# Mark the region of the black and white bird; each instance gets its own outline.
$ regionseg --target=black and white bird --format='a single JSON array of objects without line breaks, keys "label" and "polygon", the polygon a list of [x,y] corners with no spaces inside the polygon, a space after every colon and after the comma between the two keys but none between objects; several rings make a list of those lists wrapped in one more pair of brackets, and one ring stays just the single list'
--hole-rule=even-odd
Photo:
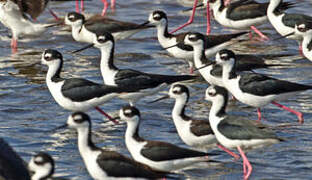
[{"label": "black and white bird", "polygon": [[97,180],[108,179],[122,179],[120,178],[129,179],[159,179],[167,177],[166,173],[153,170],[148,166],[135,161],[114,151],[105,150],[98,147],[92,142],[91,121],[88,115],[84,113],[80,112],[76,112],[68,117],[67,124],[62,127],[68,126],[68,127],[76,129],[78,133],[78,147],[80,154],[89,173],[92,178]]},{"label": "black and white bird", "polygon": [[48,71],[46,77],[46,83],[50,92],[57,103],[61,106],[66,109],[74,112],[81,111],[86,111],[92,108],[94,108],[107,117],[113,121],[113,118],[112,118],[98,107],[100,105],[108,101],[117,96],[121,93],[131,92],[131,87],[121,87],[98,84],[88,80],[80,78],[71,78],[65,79],[60,76],[63,64],[63,58],[61,53],[55,50],[49,49],[43,52],[41,62],[48,66]]},{"label": "black and white bird", "polygon": [[[150,95],[154,94],[163,89],[169,85],[176,82],[189,80],[196,79],[198,76],[184,75],[168,75],[152,74],[141,72],[136,70],[128,69],[121,69],[117,68],[114,64],[114,50],[115,44],[113,36],[107,32],[102,33],[96,33],[93,39],[93,44],[87,46],[81,49],[82,50],[94,46],[101,50],[101,58],[100,67],[102,75],[104,82],[104,84],[112,86],[120,87],[127,87],[136,90],[132,93],[122,94],[119,97],[128,101],[132,105],[141,98]],[[79,49],[75,52],[81,51]]]},{"label": "black and white bird", "polygon": [[[9,0],[3,0],[1,1],[0,2],[0,20],[4,26],[5,26],[11,30],[12,34],[11,45],[12,51],[13,53],[17,52],[17,42],[19,38],[24,37],[39,37],[46,31],[48,27],[54,26],[57,24],[40,24],[32,22],[24,13],[28,14],[32,17],[36,17],[42,12],[34,12],[31,10],[39,10],[37,6],[31,6],[31,7],[28,5],[36,2],[31,2],[25,3],[23,7],[21,3],[21,2],[14,3],[16,2]],[[26,8],[27,7],[29,9],[22,9],[22,7]],[[44,0],[43,3],[45,2]]]},{"label": "black and white bird", "polygon": [[228,100],[228,93],[226,89],[222,87],[218,86],[210,86],[206,91],[205,99],[212,102],[212,106],[210,110],[209,117],[209,122],[218,142],[227,148],[232,149],[237,148],[243,160],[244,180],[247,180],[250,176],[252,172],[252,167],[250,163],[243,150],[249,149],[253,149],[258,148],[277,143],[281,141],[273,132],[267,129],[257,127],[248,123],[243,119],[238,119],[226,114],[226,108]]},{"label": "black and white bird", "polygon": [[[289,34],[295,31],[295,24],[299,22],[312,22],[312,17],[303,14],[299,14],[285,13],[283,9],[282,11],[279,7],[281,7],[283,3],[282,0],[270,0],[269,5],[267,9],[267,15],[270,22],[277,32],[282,36],[288,35]],[[295,34],[291,35],[293,36],[288,36],[288,38],[293,39],[298,41],[302,40],[302,36]]]},{"label": "black and white bird", "polygon": [[28,164],[28,169],[33,173],[31,179],[32,180],[65,180],[64,178],[54,177],[53,176],[55,169],[55,164],[53,159],[49,154],[42,152],[40,152],[33,156]]},{"label": "black and white bird", "polygon": [[141,119],[139,110],[133,106],[126,106],[121,109],[119,114],[121,120],[125,120],[127,123],[127,129],[125,135],[125,140],[127,148],[132,156],[135,160],[144,164],[148,165],[152,168],[161,171],[174,171],[191,165],[195,163],[202,162],[211,162],[214,160],[210,160],[210,157],[216,155],[216,154],[201,152],[180,147],[169,143],[158,141],[154,141],[146,140],[139,136],[139,131],[140,119]]},{"label": "black and white bird", "polygon": [[[312,61],[312,23],[298,22],[295,26],[295,32],[288,35],[295,34],[303,37],[303,40],[301,42],[302,53],[305,57],[311,61]],[[286,36],[288,36],[287,34]]]},{"label": "black and white bird", "polygon": [[[184,42],[184,44],[192,46],[194,50],[194,60],[193,60],[196,68],[207,82],[212,85],[216,85],[224,87],[222,79],[222,68],[219,64],[218,66],[215,61],[208,60],[205,55],[205,46],[206,42],[205,35],[195,32],[190,32],[185,35]],[[238,60],[236,66],[237,71],[248,71],[253,69],[262,68],[266,68],[268,67],[278,65],[276,64],[270,64],[262,58],[256,56],[244,54],[237,55]]]},{"label": "black and white bird", "polygon": [[295,95],[302,91],[312,89],[312,86],[300,84],[282,80],[277,79],[260,74],[250,72],[239,75],[237,75],[235,66],[236,62],[236,58],[234,52],[227,50],[221,50],[216,56],[216,62],[222,66],[222,77],[223,83],[228,91],[238,100],[243,103],[254,107],[258,108],[258,119],[261,120],[261,115],[260,108],[266,105],[271,103],[290,112],[296,114],[299,120],[299,123],[304,123],[303,114],[290,108],[280,104],[275,101],[286,99]]},{"label": "black and white bird", "polygon": [[165,99],[170,98],[175,99],[175,103],[172,112],[172,118],[179,136],[185,144],[186,144],[199,150],[206,151],[214,146],[217,142],[215,138],[214,134],[210,126],[209,121],[201,120],[197,120],[192,117],[185,115],[185,109],[190,97],[190,93],[188,88],[184,85],[180,84],[173,84],[170,89],[167,95],[160,98],[154,101],[154,102]]},{"label": "black and white bird", "polygon": [[[157,30],[157,35],[160,45],[168,51],[174,57],[187,60],[189,64],[191,73],[193,69],[193,49],[190,45],[185,45],[183,41],[186,34],[187,33],[173,34],[168,33],[168,21],[166,13],[163,11],[157,10],[149,15],[149,20],[143,24],[151,24],[156,26]],[[238,41],[233,41],[234,39],[247,33],[248,32],[239,32],[239,33],[219,35],[213,35],[205,36],[206,41],[205,46],[205,53],[206,57],[210,57],[215,55],[218,51]],[[176,47],[168,48],[172,46]],[[174,46],[177,45],[179,46]]]},{"label": "black and white bird", "polygon": [[[224,4],[224,0],[205,0],[204,3],[205,4],[209,3],[213,11],[214,16],[216,21],[223,26],[235,29],[245,30],[250,28],[260,36],[262,40],[268,40],[269,38],[259,31],[255,26],[261,25],[267,22],[268,18],[267,17],[267,10],[270,3],[259,3],[255,1],[251,0],[242,0],[236,1],[231,3],[226,6]],[[295,3],[289,3],[281,3],[277,8],[278,11],[287,9]],[[250,37],[252,37],[251,34],[250,32]]]},{"label": "black and white bird", "polygon": [[127,38],[144,29],[153,27],[149,25],[141,25],[133,23],[120,21],[104,17],[98,14],[86,19],[84,15],[75,12],[71,12],[66,15],[65,20],[65,25],[70,25],[71,27],[72,36],[74,40],[80,42],[93,43],[93,36],[95,33],[108,32],[112,33],[115,39],[118,40]]}]

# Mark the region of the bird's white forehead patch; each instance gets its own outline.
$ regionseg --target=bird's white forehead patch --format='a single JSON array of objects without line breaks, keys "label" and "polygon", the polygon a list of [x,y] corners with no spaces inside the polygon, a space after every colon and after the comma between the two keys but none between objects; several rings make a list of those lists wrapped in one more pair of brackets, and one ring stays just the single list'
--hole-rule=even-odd
[{"label": "bird's white forehead patch", "polygon": [[70,15],[69,18],[71,19],[76,17],[74,15]]},{"label": "bird's white forehead patch", "polygon": [[196,35],[195,34],[191,34],[190,36],[189,34],[189,38],[196,38]]},{"label": "bird's white forehead patch", "polygon": [[181,88],[180,87],[176,87],[172,90],[177,91],[181,91]]},{"label": "bird's white forehead patch", "polygon": [[43,162],[43,158],[40,156],[39,156],[35,158],[35,162]]},{"label": "bird's white forehead patch", "polygon": [[228,54],[221,54],[220,56],[221,58],[225,58],[228,57]]},{"label": "bird's white forehead patch", "polygon": [[297,27],[301,28],[305,28],[307,26],[305,24],[301,24]]},{"label": "bird's white forehead patch", "polygon": [[126,114],[131,114],[132,112],[132,110],[128,109],[127,109],[123,112]]},{"label": "bird's white forehead patch", "polygon": [[207,92],[209,94],[216,94],[216,92],[215,88],[211,87],[213,88],[209,88]]},{"label": "bird's white forehead patch", "polygon": [[98,36],[98,40],[105,40],[105,36]]},{"label": "bird's white forehead patch", "polygon": [[82,116],[80,115],[76,115],[72,118],[75,120],[82,119]]},{"label": "bird's white forehead patch", "polygon": [[44,57],[47,58],[53,57],[52,56],[52,54],[50,53],[45,53]]},{"label": "bird's white forehead patch", "polygon": [[157,19],[155,18],[160,18],[161,17],[160,14],[157,13],[153,15],[153,18]]}]

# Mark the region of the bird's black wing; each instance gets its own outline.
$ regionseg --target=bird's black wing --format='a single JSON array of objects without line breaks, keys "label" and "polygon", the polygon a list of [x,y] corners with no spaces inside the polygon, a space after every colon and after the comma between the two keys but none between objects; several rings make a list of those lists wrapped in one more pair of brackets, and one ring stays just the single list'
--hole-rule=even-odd
[{"label": "bird's black wing", "polygon": [[197,120],[192,120],[191,126],[190,128],[191,132],[197,136],[202,136],[207,135],[214,134],[211,128],[209,121]]},{"label": "bird's black wing", "polygon": [[139,26],[138,24],[127,22],[120,21],[107,18],[100,15],[94,15],[86,21],[84,25],[85,25],[86,29],[92,32],[108,32],[113,33],[123,31],[125,31],[137,29],[142,29],[150,27],[148,26]]},{"label": "bird's black wing", "polygon": [[275,134],[275,133],[269,130],[246,124],[246,125],[243,124],[241,125],[237,123],[231,123],[231,116],[228,116],[227,119],[222,120],[217,127],[220,132],[221,133],[226,137],[233,140],[237,139],[238,140],[242,140],[261,139],[278,139],[278,138]]},{"label": "bird's black wing", "polygon": [[126,177],[143,178],[154,179],[164,177],[165,177],[165,174],[158,173],[153,171],[147,166],[137,162],[122,155],[118,153],[111,151],[104,151],[97,157],[97,162],[101,168],[102,169],[106,172],[108,176],[118,177],[123,178],[121,177]]},{"label": "bird's black wing", "polygon": [[258,3],[254,1],[247,1],[243,4],[239,3],[230,4],[226,13],[227,13],[227,17],[231,19],[232,20],[237,20],[250,19],[262,17],[266,16],[268,4],[270,3]]},{"label": "bird's black wing", "polygon": [[296,23],[305,23],[312,24],[312,17],[302,14],[286,14],[282,17],[282,21],[286,26],[290,27],[295,28]]},{"label": "bird's black wing", "polygon": [[43,12],[47,5],[48,1],[49,0],[43,0],[45,1],[39,0],[11,0],[14,2],[18,5],[21,11],[22,12],[30,15],[32,19],[35,19]]},{"label": "bird's black wing", "polygon": [[115,77],[115,81],[118,86],[124,86],[134,90],[137,89],[141,89],[154,88],[164,83],[169,84],[180,81],[195,79],[196,77],[197,76],[181,75],[174,76],[172,75],[161,75],[144,73],[142,72],[129,69],[124,69],[126,70],[121,70],[117,73]]},{"label": "bird's black wing", "polygon": [[229,41],[242,35],[248,33],[246,32],[241,32],[237,33],[230,34],[216,35],[208,35],[210,36],[205,35],[205,43],[204,48],[207,49],[212,48],[216,46],[220,45]]},{"label": "bird's black wing", "polygon": [[260,96],[272,95],[291,92],[307,90],[312,88],[312,86],[305,85],[294,83],[288,81],[280,80],[266,76],[259,74],[253,73],[249,73],[247,74],[243,74],[240,76],[239,85],[241,89],[243,92],[252,94]]},{"label": "bird's black wing", "polygon": [[163,161],[179,159],[195,157],[205,156],[209,155],[206,153],[192,150],[176,146],[175,145],[163,142],[155,141],[148,141],[148,143],[142,148],[141,152],[143,156],[154,161]]},{"label": "bird's black wing", "polygon": [[126,92],[130,91],[125,88],[122,88],[113,86],[109,86],[95,83],[91,81],[89,81],[85,79],[76,78],[66,79],[63,85],[61,90],[64,96],[74,101],[79,101],[77,102],[85,101],[90,99],[100,97],[112,93]]}]

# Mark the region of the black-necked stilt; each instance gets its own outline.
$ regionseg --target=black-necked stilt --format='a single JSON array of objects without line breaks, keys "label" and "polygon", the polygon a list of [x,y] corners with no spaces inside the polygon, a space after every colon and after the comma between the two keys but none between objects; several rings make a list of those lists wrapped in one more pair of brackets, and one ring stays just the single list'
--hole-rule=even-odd
[{"label": "black-necked stilt", "polygon": [[[184,39],[185,33],[177,34],[176,35],[168,33],[168,21],[166,13],[159,10],[157,10],[149,15],[149,20],[143,24],[151,24],[156,26],[157,30],[157,34],[160,45],[168,51],[174,57],[188,60],[192,72],[193,64],[193,49],[190,45],[185,45],[183,41]],[[210,36],[205,36],[207,42],[205,45],[205,55],[208,57],[214,56],[218,51],[234,43],[234,41],[230,41],[242,35],[248,32],[242,32],[238,33],[221,35]],[[168,48],[172,46],[176,47]],[[179,46],[174,46],[177,45]]]},{"label": "black-necked stilt", "polygon": [[[186,33],[184,40],[184,44],[192,46],[194,50],[194,56],[193,60],[196,68],[208,83],[212,85],[225,86],[223,85],[222,76],[222,66],[218,65],[213,61],[208,60],[205,55],[205,50],[206,38],[203,34],[195,32],[188,32],[190,33]],[[251,55],[243,54],[239,55],[237,55],[238,59],[236,66],[237,70],[240,71],[246,71],[258,68],[266,68],[271,66],[275,66],[278,64],[269,64],[263,59],[259,57]]]},{"label": "black-necked stilt", "polygon": [[[164,88],[168,85],[176,82],[181,81],[191,80],[197,78],[197,76],[183,75],[168,75],[150,74],[130,69],[118,69],[114,64],[114,48],[115,44],[113,36],[110,33],[107,32],[103,33],[97,33],[94,37],[93,44],[89,45],[81,50],[94,46],[100,49],[101,53],[101,58],[100,67],[103,79],[106,85],[121,87],[126,87],[137,90],[132,93],[122,94],[119,97],[128,101],[132,105],[141,98],[148,95],[154,94]],[[75,52],[80,51],[79,49]]]},{"label": "black-necked stilt", "polygon": [[0,179],[3,180],[30,180],[30,176],[28,170],[24,161],[23,160],[14,150],[3,138],[0,138],[0,165],[1,169],[0,174]]},{"label": "black-necked stilt", "polygon": [[21,36],[30,37],[38,37],[44,33],[48,27],[52,26],[56,26],[55,25],[41,24],[34,23],[24,15],[24,13],[19,7],[19,6],[12,1],[10,0],[3,0],[5,1],[0,1],[0,20],[4,25],[10,29],[11,29],[12,33],[11,45],[12,51],[14,54],[17,50],[17,41]]},{"label": "black-necked stilt", "polygon": [[135,178],[140,179],[159,179],[166,176],[165,172],[160,173],[153,170],[147,165],[142,164],[126,157],[114,151],[110,151],[102,149],[96,146],[92,141],[91,121],[88,115],[80,112],[77,112],[71,115],[70,115],[67,121],[67,126],[71,128],[75,128],[78,133],[78,147],[80,154],[89,173],[92,178],[97,180],[108,179],[128,178],[129,179]]},{"label": "black-necked stilt", "polygon": [[197,120],[193,118],[186,115],[185,110],[187,104],[190,96],[189,89],[185,85],[179,84],[173,84],[170,89],[167,95],[153,102],[168,98],[172,98],[176,100],[172,112],[172,118],[178,133],[178,134],[185,144],[190,145],[188,146],[194,147],[200,150],[204,150],[205,151],[215,145],[216,141],[214,134],[210,126],[209,121],[201,120]]},{"label": "black-necked stilt", "polygon": [[312,22],[308,23],[304,22],[298,22],[295,27],[295,32],[293,33],[299,35],[303,37],[303,39],[301,43],[302,50],[302,54],[311,61],[312,61]]},{"label": "black-necked stilt", "polygon": [[56,178],[52,177],[54,173],[55,169],[55,166],[53,158],[48,154],[43,152],[39,152],[31,158],[30,162],[28,164],[29,171],[30,171],[33,173],[31,179],[32,180],[46,180],[44,179],[51,180],[66,180],[63,178]]},{"label": "black-necked stilt", "polygon": [[[226,89],[218,86],[210,86],[206,91],[205,99],[212,102],[212,106],[209,115],[209,121],[212,129],[219,143],[226,147],[231,149],[236,148],[240,153],[243,160],[244,179],[248,179],[252,171],[252,167],[243,150],[244,149],[251,149],[258,148],[276,143],[282,140],[279,138],[271,131],[254,126],[244,122],[244,120],[231,117],[226,114],[226,109],[228,98],[228,93]],[[240,123],[237,121],[241,121]]]},{"label": "black-necked stilt", "polygon": [[270,77],[255,73],[246,73],[239,75],[236,74],[235,64],[236,60],[235,54],[229,50],[221,50],[216,56],[216,62],[221,65],[223,69],[222,75],[223,83],[225,86],[234,97],[243,103],[258,108],[258,117],[260,121],[261,115],[260,108],[266,105],[271,103],[292,113],[296,114],[298,118],[300,123],[303,123],[303,114],[290,108],[277,103],[276,101],[288,98],[293,96],[301,91],[312,89],[312,86],[294,83],[287,81],[275,79]]},{"label": "black-necked stilt", "polygon": [[75,12],[71,12],[66,15],[65,19],[65,23],[66,25],[70,25],[72,29],[72,36],[76,41],[83,42],[92,43],[93,41],[93,35],[97,32],[108,32],[112,33],[116,40],[123,39],[127,38],[136,33],[142,30],[153,26],[143,25],[139,25],[134,23],[118,21],[113,19],[106,18],[99,15],[95,15],[91,17],[86,20],[84,15]]},{"label": "black-necked stilt", "polygon": [[[214,17],[217,22],[226,27],[229,27],[235,29],[246,29],[250,28],[260,36],[262,40],[268,40],[269,38],[260,32],[255,26],[263,24],[267,21],[267,10],[269,3],[259,3],[252,0],[242,0],[233,2],[227,6],[224,6],[224,0],[205,0],[205,4],[208,2],[213,10]],[[281,3],[277,10],[283,10],[289,8],[293,3]]]},{"label": "black-necked stilt", "polygon": [[114,121],[111,117],[99,108],[98,106],[113,98],[117,96],[121,93],[126,93],[131,91],[129,87],[118,87],[99,84],[93,82],[85,79],[77,78],[73,78],[65,79],[60,76],[63,64],[63,58],[61,53],[55,50],[48,49],[43,52],[41,61],[49,67],[46,77],[46,83],[48,87],[50,92],[57,103],[64,108],[75,112],[78,111],[86,111],[89,109],[94,108],[107,117],[111,120]]},{"label": "black-necked stilt", "polygon": [[125,140],[127,148],[131,154],[133,158],[137,161],[150,166],[151,168],[162,171],[174,171],[188,166],[195,163],[200,162],[207,162],[211,161],[209,158],[212,154],[197,151],[179,147],[175,145],[169,143],[158,141],[151,141],[143,139],[139,135],[140,113],[138,109],[133,106],[124,106],[120,111],[120,119],[127,121],[127,128],[125,136]]},{"label": "black-necked stilt", "polygon": [[[300,14],[290,14],[286,13],[282,10],[278,9],[282,6],[282,0],[270,0],[269,5],[267,9],[267,14],[268,18],[272,25],[279,34],[283,36],[287,35],[295,31],[295,25],[298,21],[303,22],[312,22],[312,17],[306,15]],[[303,37],[299,36],[295,35],[289,36],[288,37],[288,38],[297,40],[301,40],[302,38]],[[290,3],[288,4],[292,5],[295,3]]]}]

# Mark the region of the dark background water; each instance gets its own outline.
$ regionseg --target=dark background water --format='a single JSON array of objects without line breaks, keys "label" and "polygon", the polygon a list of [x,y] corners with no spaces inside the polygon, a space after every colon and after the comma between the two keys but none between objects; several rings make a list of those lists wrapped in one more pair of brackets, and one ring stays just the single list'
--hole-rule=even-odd
[{"label": "dark background water", "polygon": [[[83,43],[74,42],[69,34],[61,35],[57,28],[49,30],[42,38],[29,42],[19,42],[19,54],[12,55],[7,37],[8,33],[1,24],[0,59],[0,98],[0,137],[4,138],[27,162],[35,152],[44,151],[52,155],[56,162],[56,175],[79,179],[90,179],[78,151],[76,133],[72,130],[65,130],[54,133],[46,133],[50,130],[65,123],[70,112],[62,109],[54,100],[50,94],[45,83],[46,66],[40,64],[40,56],[43,50],[49,48],[57,49],[63,53],[65,61],[63,77],[81,77],[102,83],[99,67],[99,50],[91,49],[74,56],[68,52],[83,47]],[[291,123],[296,125],[278,129],[277,134],[288,141],[266,148],[253,151],[247,154],[253,166],[252,179],[311,179],[312,156],[311,129],[312,108],[311,91],[306,91],[281,103],[304,113],[305,125],[297,126],[297,118],[293,115],[274,106],[270,105],[263,108],[264,123],[272,126],[284,123]],[[147,72],[167,74],[187,73],[187,66],[180,60],[169,57],[161,48],[156,39],[156,29],[151,29],[137,34],[130,39],[118,41],[116,45],[116,64],[120,67],[128,67]],[[234,49],[244,53],[260,54],[267,53],[279,54],[294,53],[296,56],[277,59],[277,62],[291,64],[287,67],[261,70],[256,71],[278,78],[301,83],[312,84],[311,62],[297,55],[298,46],[295,41],[285,39],[276,41],[262,42],[249,42],[242,45],[235,45]],[[178,136],[170,116],[174,100],[170,100],[155,104],[146,103],[160,95],[144,98],[137,105],[142,114],[141,134],[146,138],[170,142],[181,146],[185,146]],[[144,1],[142,0],[118,1],[116,13],[108,13],[109,16],[120,20],[141,23],[147,20],[149,13],[156,9],[162,9],[167,11],[169,20],[169,28],[171,29],[185,22],[188,18],[188,14],[180,12],[185,8],[175,1],[165,0]],[[180,172],[181,178],[200,179],[242,179],[242,164],[241,160],[235,162],[226,154],[220,151],[221,155],[218,159],[226,162],[221,164],[198,164]],[[103,123],[103,117],[95,111],[89,111],[93,124],[93,139],[98,146],[108,148],[129,156],[124,143],[125,123],[115,126],[110,123]],[[197,118],[208,119],[210,103],[203,101],[205,88],[209,86],[203,82],[190,85],[191,97],[187,112]],[[228,109],[229,113],[256,120],[256,110],[233,101]],[[61,16],[74,9],[74,2],[59,3],[51,2],[49,6]],[[205,33],[205,23],[204,12],[199,12],[196,17],[195,23],[181,31],[194,30]],[[116,114],[120,108],[125,102],[117,99],[100,106],[111,114]],[[86,1],[86,13],[100,13],[102,4],[100,0]],[[288,11],[309,14],[311,9],[311,2],[301,2],[298,7]],[[272,39],[279,37],[268,22],[260,28]],[[213,22],[212,33],[220,33],[233,32]],[[38,18],[39,22],[47,22],[51,17],[47,11]]]}]

